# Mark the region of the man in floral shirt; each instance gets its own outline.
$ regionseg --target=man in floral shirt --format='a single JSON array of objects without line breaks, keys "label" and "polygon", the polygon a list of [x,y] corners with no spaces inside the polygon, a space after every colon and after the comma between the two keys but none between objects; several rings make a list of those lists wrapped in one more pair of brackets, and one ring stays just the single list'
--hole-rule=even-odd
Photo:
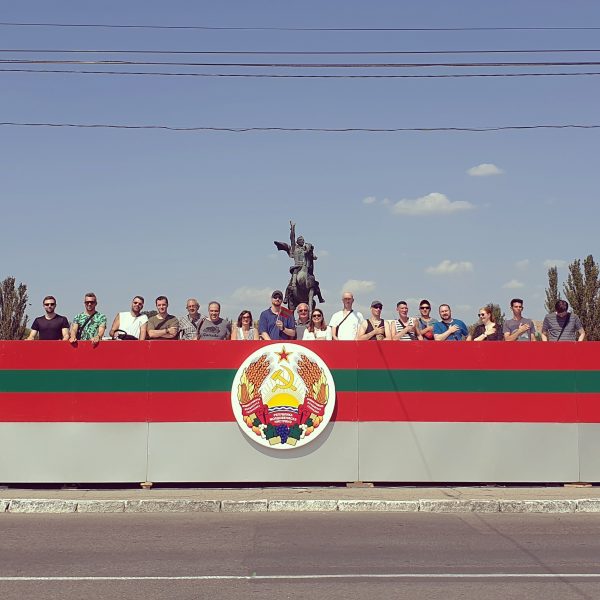
[{"label": "man in floral shirt", "polygon": [[96,311],[97,299],[95,293],[87,293],[84,298],[85,311],[77,315],[73,320],[71,328],[69,341],[74,344],[77,340],[90,341],[96,346],[102,338],[106,328],[107,320],[105,315]]}]

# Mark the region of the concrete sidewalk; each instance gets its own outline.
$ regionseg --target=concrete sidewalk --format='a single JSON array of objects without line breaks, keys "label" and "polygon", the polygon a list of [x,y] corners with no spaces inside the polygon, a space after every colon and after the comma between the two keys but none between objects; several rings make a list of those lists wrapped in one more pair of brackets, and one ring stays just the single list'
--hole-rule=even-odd
[{"label": "concrete sidewalk", "polygon": [[439,512],[514,513],[549,513],[600,512],[600,487],[543,487],[507,486],[424,487],[384,486],[352,488],[337,486],[311,487],[156,488],[151,490],[133,489],[36,489],[0,488],[0,513],[58,513],[99,512],[105,513],[202,512],[331,511]]}]

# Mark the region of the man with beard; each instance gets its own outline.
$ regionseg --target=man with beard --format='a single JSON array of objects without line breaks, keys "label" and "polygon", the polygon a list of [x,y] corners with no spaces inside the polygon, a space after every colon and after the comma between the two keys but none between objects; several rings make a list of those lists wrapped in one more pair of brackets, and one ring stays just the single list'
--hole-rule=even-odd
[{"label": "man with beard", "polygon": [[39,340],[58,340],[69,341],[69,324],[67,318],[60,315],[55,312],[56,306],[56,299],[52,296],[46,296],[43,300],[45,314],[35,319],[32,324],[30,333],[27,340],[33,340],[38,336]]},{"label": "man with beard", "polygon": [[140,296],[133,297],[130,311],[121,312],[117,314],[111,326],[110,335],[111,339],[120,339],[124,332],[128,335],[132,336],[140,340],[145,340],[147,336],[147,328],[148,316],[141,314],[144,304],[144,298]]}]

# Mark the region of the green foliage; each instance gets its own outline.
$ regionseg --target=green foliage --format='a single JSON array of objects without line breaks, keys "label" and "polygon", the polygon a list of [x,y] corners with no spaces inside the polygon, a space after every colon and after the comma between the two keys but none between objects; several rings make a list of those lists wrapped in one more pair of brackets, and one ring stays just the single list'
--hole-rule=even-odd
[{"label": "green foliage", "polygon": [[14,277],[8,277],[0,283],[0,339],[9,340],[18,340],[23,339],[26,327],[28,317],[25,313],[28,297],[26,284],[20,283],[17,289],[14,285],[16,281]]},{"label": "green foliage", "polygon": [[556,301],[560,299],[560,294],[558,290],[558,276],[557,267],[556,266],[548,268],[548,287],[546,290],[546,299],[545,306],[548,313],[554,312],[555,308]]},{"label": "green foliage", "polygon": [[150,318],[157,315],[159,311],[155,310],[149,310],[147,311],[142,311],[141,314],[143,315],[147,315],[149,319]]},{"label": "green foliage", "polygon": [[569,264],[569,274],[566,282],[563,286],[566,298],[573,312],[579,316],[586,333],[586,338],[591,341],[600,341],[600,269],[591,254],[582,262],[578,259]]}]

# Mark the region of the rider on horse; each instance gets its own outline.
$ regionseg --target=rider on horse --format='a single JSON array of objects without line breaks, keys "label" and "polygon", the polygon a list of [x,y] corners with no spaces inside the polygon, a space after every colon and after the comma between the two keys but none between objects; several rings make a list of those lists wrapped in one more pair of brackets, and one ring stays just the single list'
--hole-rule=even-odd
[{"label": "rider on horse", "polygon": [[[282,242],[274,242],[278,250],[284,250],[291,257],[295,264],[289,269],[291,276],[290,281],[286,289],[284,302],[289,304],[290,296],[297,289],[297,274],[306,265],[306,253],[312,250],[312,245],[306,244],[304,238],[300,235],[296,240],[295,233],[295,223],[290,221],[290,245]],[[314,279],[314,293],[318,298],[320,303],[324,303],[318,282]],[[314,276],[312,265],[308,271],[309,275]],[[313,260],[318,259],[313,254]]]}]

